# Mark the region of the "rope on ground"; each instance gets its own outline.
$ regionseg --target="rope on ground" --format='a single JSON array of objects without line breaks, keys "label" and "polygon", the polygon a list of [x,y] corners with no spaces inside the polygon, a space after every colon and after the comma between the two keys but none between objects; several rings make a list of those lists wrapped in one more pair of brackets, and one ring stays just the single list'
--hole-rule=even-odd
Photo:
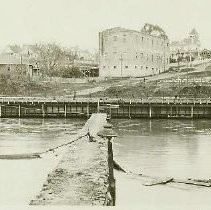
[{"label": "rope on ground", "polygon": [[47,150],[43,152],[38,153],[22,154],[18,154],[4,155],[0,155],[0,159],[10,160],[21,159],[35,159],[42,158],[42,155],[47,153],[50,152],[54,152],[55,150],[73,143],[79,140],[84,137],[88,136],[88,133],[87,133],[84,135],[80,136],[72,141],[69,142],[58,146]]},{"label": "rope on ground", "polygon": [[164,177],[164,178],[152,176],[148,175],[140,174],[135,173],[128,170],[123,169],[123,167],[118,164],[114,159],[113,161],[113,165],[114,169],[115,169],[124,173],[126,173],[126,174],[140,177],[147,178],[151,179],[150,182],[142,184],[145,186],[152,186],[160,184],[166,184],[172,182],[177,183],[181,183],[186,184],[199,186],[204,187],[211,187],[211,179],[196,179],[192,178],[182,179],[176,179],[172,177]]},{"label": "rope on ground", "polygon": [[46,151],[39,153],[40,155],[45,154],[49,152],[54,152],[54,150],[55,150],[68,145],[73,143],[79,140],[84,137],[85,137],[89,134],[85,134],[85,135],[80,136],[72,141],[69,142],[58,146],[53,148],[51,148]]}]

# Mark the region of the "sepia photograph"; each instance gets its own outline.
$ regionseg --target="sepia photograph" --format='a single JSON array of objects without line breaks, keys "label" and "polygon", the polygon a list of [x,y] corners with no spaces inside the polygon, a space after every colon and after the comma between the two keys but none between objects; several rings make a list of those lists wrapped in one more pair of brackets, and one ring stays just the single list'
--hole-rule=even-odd
[{"label": "sepia photograph", "polygon": [[211,209],[211,170],[209,166],[211,159],[211,30],[210,26],[211,16],[211,0],[49,0],[0,0],[0,22],[1,26],[0,41],[0,210],[45,209],[98,209],[103,208],[153,210],[196,210]]}]

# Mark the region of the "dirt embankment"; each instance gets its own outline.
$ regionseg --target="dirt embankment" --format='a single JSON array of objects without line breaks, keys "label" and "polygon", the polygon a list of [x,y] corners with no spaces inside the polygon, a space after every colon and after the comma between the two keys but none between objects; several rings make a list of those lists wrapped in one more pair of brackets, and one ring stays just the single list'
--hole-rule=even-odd
[{"label": "dirt embankment", "polygon": [[104,91],[98,92],[93,94],[92,96],[95,97],[121,98],[126,98],[133,99],[137,98],[160,97],[176,97],[174,96],[183,97],[211,97],[211,82],[209,82],[211,79],[211,66],[207,66],[203,67],[204,68],[200,67],[184,69],[179,72],[174,72],[166,73],[145,78],[137,79],[134,83],[130,78],[128,82],[120,86],[112,86]]}]

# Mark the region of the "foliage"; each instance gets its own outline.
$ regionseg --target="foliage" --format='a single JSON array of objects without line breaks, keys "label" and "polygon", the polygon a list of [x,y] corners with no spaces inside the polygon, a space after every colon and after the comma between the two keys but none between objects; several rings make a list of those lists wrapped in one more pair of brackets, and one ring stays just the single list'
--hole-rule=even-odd
[{"label": "foliage", "polygon": [[64,78],[74,78],[72,77],[77,78],[82,77],[83,75],[79,68],[77,67],[71,66],[67,66],[69,67],[63,68],[65,67],[61,68],[60,72],[60,76]]},{"label": "foliage", "polygon": [[40,44],[37,46],[37,50],[39,65],[40,71],[43,75],[54,76],[58,76],[58,73],[60,69],[60,66],[64,65],[65,61],[65,53],[60,46],[54,43],[48,43],[46,44]]},{"label": "foliage", "polygon": [[17,65],[12,68],[14,69],[9,70],[9,68],[7,66],[1,67],[0,80],[0,94],[15,94],[22,91],[24,92],[26,87],[28,86],[28,81],[26,71],[26,66],[22,65]]},{"label": "foliage", "polygon": [[157,25],[153,25],[148,23],[147,22],[141,30],[141,32],[151,35],[153,35],[163,38],[167,39],[168,37],[165,32],[161,27]]}]

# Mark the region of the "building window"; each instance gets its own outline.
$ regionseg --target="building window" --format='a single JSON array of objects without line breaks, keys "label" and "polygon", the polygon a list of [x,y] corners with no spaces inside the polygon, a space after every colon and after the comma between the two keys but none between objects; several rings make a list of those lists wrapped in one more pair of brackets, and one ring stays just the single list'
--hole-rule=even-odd
[{"label": "building window", "polygon": [[169,43],[167,43],[167,48],[169,45]]},{"label": "building window", "polygon": [[143,66],[141,66],[141,69],[143,69]]},{"label": "building window", "polygon": [[113,67],[115,70],[117,66],[115,65]]},{"label": "building window", "polygon": [[106,68],[106,66],[103,66],[103,68]]},{"label": "building window", "polygon": [[124,33],[123,38],[123,42],[126,42],[126,35]]},{"label": "building window", "polygon": [[148,67],[146,65],[146,70],[148,70]]},{"label": "building window", "polygon": [[125,68],[128,68],[128,65],[126,65]]},{"label": "building window", "polygon": [[136,70],[137,66],[137,65],[135,65],[134,67]]},{"label": "building window", "polygon": [[138,59],[138,55],[136,55],[136,59]]},{"label": "building window", "polygon": [[144,37],[141,38],[143,43],[144,40]]},{"label": "building window", "polygon": [[117,41],[117,36],[114,36],[113,39],[113,41]]}]

